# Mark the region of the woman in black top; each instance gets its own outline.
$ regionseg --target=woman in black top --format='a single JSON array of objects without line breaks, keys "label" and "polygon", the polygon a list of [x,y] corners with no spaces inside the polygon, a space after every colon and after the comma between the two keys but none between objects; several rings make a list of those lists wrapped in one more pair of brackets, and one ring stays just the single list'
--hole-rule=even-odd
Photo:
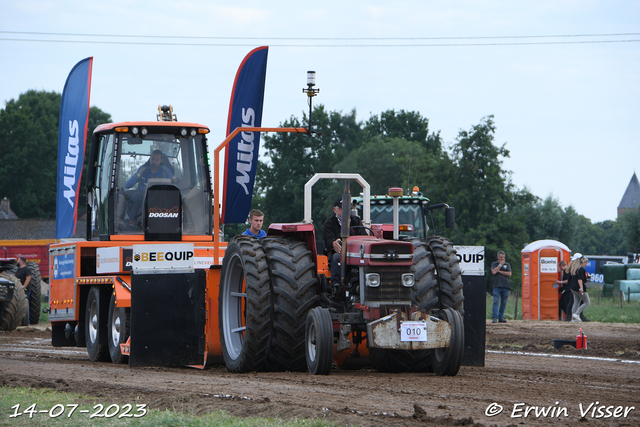
[{"label": "woman in black top", "polygon": [[559,317],[562,321],[562,313],[564,313],[564,320],[568,321],[571,320],[572,307],[573,303],[572,298],[572,294],[569,286],[570,276],[567,269],[567,263],[563,260],[559,262],[560,274],[561,279],[555,282],[558,286],[558,292],[560,293],[559,304]]},{"label": "woman in black top", "polygon": [[[572,322],[581,322],[580,315],[589,305],[590,301],[586,285],[588,278],[585,268],[588,263],[588,258],[585,257],[578,253],[574,255],[574,257],[569,266],[569,273],[571,274],[570,285],[574,300],[573,309]],[[580,305],[581,300],[584,304]]]}]

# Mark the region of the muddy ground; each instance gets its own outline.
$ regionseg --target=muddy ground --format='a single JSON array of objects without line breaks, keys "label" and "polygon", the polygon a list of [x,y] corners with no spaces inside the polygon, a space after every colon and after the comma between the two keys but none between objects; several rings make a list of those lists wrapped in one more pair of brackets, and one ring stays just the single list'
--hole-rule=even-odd
[{"label": "muddy ground", "polygon": [[[329,376],[312,376],[306,373],[270,373],[230,374],[220,365],[201,370],[190,368],[135,368],[107,363],[90,363],[84,349],[51,347],[47,324],[0,333],[0,385],[43,387],[65,392],[74,392],[93,397],[96,403],[108,404],[145,403],[154,408],[181,410],[199,414],[222,409],[238,417],[257,416],[292,418],[323,418],[341,425],[391,426],[450,425],[621,425],[640,426],[640,325],[589,323],[582,324],[589,341],[589,349],[584,351],[567,346],[555,350],[551,339],[574,339],[579,327],[575,324],[546,321],[511,321],[505,324],[487,324],[486,367],[462,367],[457,377],[438,377],[433,374],[383,374],[369,368],[354,370],[334,369]],[[0,420],[6,420],[9,414],[0,414]]]}]

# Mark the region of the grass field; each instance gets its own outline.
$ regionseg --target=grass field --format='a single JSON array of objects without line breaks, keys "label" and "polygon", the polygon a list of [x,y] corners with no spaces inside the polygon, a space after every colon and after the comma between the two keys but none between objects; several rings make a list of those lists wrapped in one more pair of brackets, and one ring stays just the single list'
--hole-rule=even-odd
[{"label": "grass field", "polygon": [[[584,315],[589,319],[593,321],[612,323],[640,323],[640,301],[620,302],[619,294],[613,298],[603,298],[599,289],[595,287],[589,290],[591,304],[588,308],[584,310]],[[513,290],[507,302],[505,313],[505,319],[514,319],[515,309],[515,293]],[[492,319],[493,297],[487,293],[486,300],[486,319]],[[517,319],[522,319],[522,298],[518,297]]]}]

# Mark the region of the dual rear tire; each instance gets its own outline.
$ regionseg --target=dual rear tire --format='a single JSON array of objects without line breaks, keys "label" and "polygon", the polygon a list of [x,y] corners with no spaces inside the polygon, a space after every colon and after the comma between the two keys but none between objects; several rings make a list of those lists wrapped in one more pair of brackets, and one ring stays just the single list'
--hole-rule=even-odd
[{"label": "dual rear tire", "polygon": [[247,236],[237,236],[230,241],[226,249],[221,274],[219,300],[219,323],[222,351],[227,369],[232,372],[269,371],[303,371],[307,369],[305,354],[305,323],[308,313],[317,304],[316,289],[316,268],[305,242],[292,238],[264,238],[260,240]]}]

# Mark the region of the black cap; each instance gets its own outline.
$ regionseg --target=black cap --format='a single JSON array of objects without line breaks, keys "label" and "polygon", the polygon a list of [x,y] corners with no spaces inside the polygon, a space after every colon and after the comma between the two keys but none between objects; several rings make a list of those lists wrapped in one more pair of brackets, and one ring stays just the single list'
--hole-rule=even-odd
[{"label": "black cap", "polygon": [[335,201],[334,206],[334,207],[338,207],[342,208],[342,199],[339,199]]}]

